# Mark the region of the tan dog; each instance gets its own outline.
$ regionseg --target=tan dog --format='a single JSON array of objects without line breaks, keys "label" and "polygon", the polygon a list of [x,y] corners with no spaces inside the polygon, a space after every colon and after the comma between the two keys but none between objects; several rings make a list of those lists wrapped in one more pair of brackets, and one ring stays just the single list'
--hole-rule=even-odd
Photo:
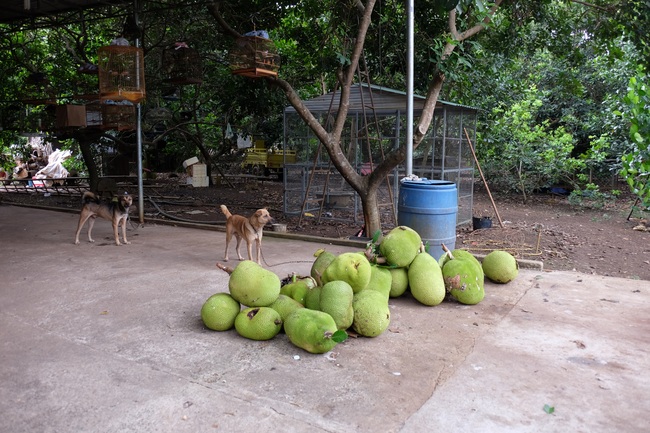
[{"label": "tan dog", "polygon": [[249,260],[253,260],[252,249],[253,241],[256,245],[257,257],[257,263],[261,265],[261,244],[263,232],[263,227],[273,219],[266,208],[259,209],[252,215],[248,218],[240,215],[232,215],[225,205],[221,205],[221,209],[227,219],[226,224],[226,245],[224,262],[229,260],[228,253],[229,247],[233,234],[236,239],[236,250],[239,260],[244,260],[240,252],[240,246],[242,238],[246,240]]},{"label": "tan dog", "polygon": [[75,237],[75,244],[79,244],[79,234],[84,224],[89,220],[88,233],[88,238],[89,242],[94,242],[91,233],[96,218],[100,217],[112,222],[114,237],[116,245],[121,245],[118,234],[118,227],[121,222],[122,228],[123,244],[130,244],[126,236],[126,224],[128,217],[129,208],[132,204],[132,198],[127,192],[117,197],[117,202],[104,202],[95,194],[91,192],[85,192],[82,197],[83,204]]}]

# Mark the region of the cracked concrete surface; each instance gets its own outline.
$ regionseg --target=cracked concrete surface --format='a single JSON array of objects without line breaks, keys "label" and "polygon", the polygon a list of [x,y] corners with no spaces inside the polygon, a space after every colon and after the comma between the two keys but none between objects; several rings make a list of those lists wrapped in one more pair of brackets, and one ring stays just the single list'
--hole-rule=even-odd
[{"label": "cracked concrete surface", "polygon": [[[78,215],[0,205],[0,240],[3,246],[0,295],[0,431],[186,432],[233,431],[414,432],[434,431],[529,432],[636,432],[649,430],[650,378],[647,374],[650,337],[650,282],[562,272],[523,270],[515,282],[505,285],[486,284],[486,300],[473,307],[447,302],[435,307],[424,307],[408,296],[390,300],[391,326],[379,338],[352,338],[325,355],[312,355],[293,346],[283,334],[265,343],[240,338],[234,330],[220,333],[207,330],[200,321],[200,306],[211,294],[227,290],[227,275],[214,266],[223,256],[225,233],[155,225],[129,230],[130,245],[118,247],[112,244],[110,223],[98,220],[94,230],[97,243],[72,244]],[[323,247],[338,254],[355,248],[271,236],[264,238],[264,256],[271,270],[283,277],[293,271],[308,274],[314,250]],[[543,410],[545,405],[555,408],[552,415]]]}]

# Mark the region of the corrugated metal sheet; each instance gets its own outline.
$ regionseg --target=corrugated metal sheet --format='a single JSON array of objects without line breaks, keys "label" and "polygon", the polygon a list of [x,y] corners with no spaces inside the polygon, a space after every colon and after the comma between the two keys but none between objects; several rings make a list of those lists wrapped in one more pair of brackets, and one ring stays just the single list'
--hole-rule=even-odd
[{"label": "corrugated metal sheet", "polygon": [[[362,83],[352,85],[350,92],[350,101],[349,114],[364,112],[364,106],[366,112],[374,110],[377,113],[386,113],[400,111],[405,113],[407,98],[406,93],[389,88]],[[327,113],[330,109],[330,104],[332,112],[337,112],[340,100],[340,91],[329,93],[309,100],[305,102],[306,107],[313,113]],[[438,100],[436,109],[440,109],[445,108],[476,112],[476,108],[447,102]],[[414,95],[413,109],[415,113],[421,112],[424,106],[425,98],[419,95]],[[289,106],[285,108],[285,113],[296,113],[295,107]]]}]

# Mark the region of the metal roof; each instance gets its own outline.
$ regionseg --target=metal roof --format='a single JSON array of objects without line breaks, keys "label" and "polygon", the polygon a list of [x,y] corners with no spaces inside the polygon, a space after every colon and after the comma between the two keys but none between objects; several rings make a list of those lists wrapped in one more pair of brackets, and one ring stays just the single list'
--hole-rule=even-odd
[{"label": "metal roof", "polygon": [[133,0],[3,0],[0,9],[0,23],[7,23],[39,17],[48,16],[87,8],[123,4],[131,4]]},{"label": "metal roof", "polygon": [[[366,111],[374,110],[375,113],[393,113],[397,111],[405,111],[407,96],[405,92],[379,86],[362,83],[352,85],[350,90],[349,113],[355,113],[364,112],[364,106]],[[316,97],[305,102],[306,107],[313,113],[325,112],[326,114],[330,109],[334,113],[338,111],[340,99],[340,92],[330,92],[330,93]],[[476,112],[477,108],[447,102],[438,100],[436,106],[436,110],[444,108]],[[419,95],[414,95],[413,109],[416,113],[422,111],[426,98]],[[295,113],[296,111],[293,106],[287,106],[284,113]]]}]

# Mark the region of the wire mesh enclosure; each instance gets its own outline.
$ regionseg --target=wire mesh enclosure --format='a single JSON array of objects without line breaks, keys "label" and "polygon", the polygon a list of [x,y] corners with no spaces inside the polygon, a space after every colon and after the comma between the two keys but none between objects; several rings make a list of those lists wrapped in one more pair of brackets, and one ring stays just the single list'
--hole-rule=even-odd
[{"label": "wire mesh enclosure", "polygon": [[102,116],[102,129],[122,131],[129,130],[135,130],[137,125],[137,118],[135,106],[127,102],[119,104],[101,104]]},{"label": "wire mesh enclosure", "polygon": [[202,63],[200,55],[198,51],[189,47],[183,42],[178,42],[172,47],[164,50],[162,56],[162,69],[165,81],[174,85],[181,85],[202,84]]},{"label": "wire mesh enclosure", "polygon": [[[329,157],[310,128],[306,126],[293,107],[286,107],[284,113],[284,150],[296,152],[296,162],[284,164],[285,175],[284,213],[288,215],[324,219],[337,219],[359,223],[363,221],[363,209],[358,195],[330,163]],[[471,223],[472,217],[474,173],[474,161],[464,132],[474,141],[477,109],[439,101],[436,107],[431,127],[426,137],[413,153],[413,173],[421,177],[455,182],[458,193],[457,225]],[[341,147],[346,156],[360,174],[368,175],[387,153],[398,147],[406,139],[406,93],[367,84],[357,84],[352,87],[348,115],[341,139]],[[404,166],[399,166],[386,177],[379,192],[380,211],[383,227],[395,226],[399,187],[399,179],[405,175]],[[306,102],[307,106],[323,126],[331,125],[338,110],[339,95],[330,93]],[[420,116],[425,98],[416,97],[414,101],[414,118]]]},{"label": "wire mesh enclosure", "polygon": [[103,100],[113,100],[115,101],[126,100],[137,103],[145,98],[144,54],[142,49],[137,47],[117,45],[104,46],[98,50],[99,85],[100,97]]},{"label": "wire mesh enclosure", "polygon": [[230,66],[232,74],[245,76],[253,78],[269,76],[276,76],[280,67],[280,57],[272,40],[258,36],[244,36],[237,39],[229,52],[229,56]]}]

